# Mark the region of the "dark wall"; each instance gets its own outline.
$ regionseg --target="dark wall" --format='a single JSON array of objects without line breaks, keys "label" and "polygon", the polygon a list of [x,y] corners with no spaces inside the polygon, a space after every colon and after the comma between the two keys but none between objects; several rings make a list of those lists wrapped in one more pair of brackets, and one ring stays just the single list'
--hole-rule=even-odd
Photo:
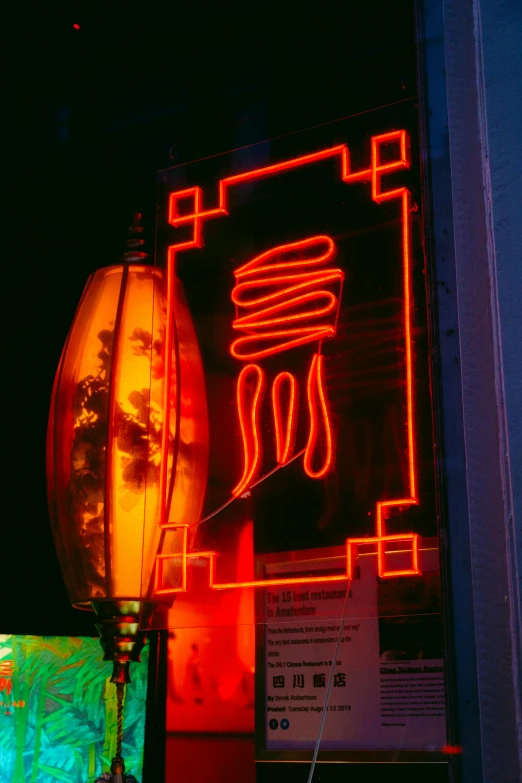
[{"label": "dark wall", "polygon": [[133,210],[143,211],[150,251],[154,232],[156,170],[412,97],[416,91],[413,2],[321,2],[312,16],[295,3],[293,13],[283,13],[279,4],[156,4],[97,1],[24,7],[17,18],[8,14],[4,28],[9,60],[4,116],[9,140],[4,147],[4,188],[8,198],[4,222],[5,269],[3,291],[4,337],[8,357],[4,365],[4,491],[1,584],[3,596],[1,632],[93,634],[92,618],[69,608],[50,534],[45,495],[45,434],[51,385],[61,349],[86,277],[94,269],[117,261]]}]

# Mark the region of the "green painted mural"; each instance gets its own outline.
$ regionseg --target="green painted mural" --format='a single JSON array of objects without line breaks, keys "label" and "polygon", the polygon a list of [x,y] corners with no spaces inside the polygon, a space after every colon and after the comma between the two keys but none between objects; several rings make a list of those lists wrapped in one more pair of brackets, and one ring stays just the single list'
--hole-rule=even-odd
[{"label": "green painted mural", "polygon": [[[116,733],[116,688],[110,682],[112,663],[102,661],[102,653],[98,639],[85,638],[0,635],[0,782],[5,783],[92,783],[101,772],[108,770],[115,751]],[[133,666],[132,684],[128,686],[126,695],[123,752],[127,772],[141,779],[143,759],[147,679],[148,647],[142,652],[142,662]]]}]

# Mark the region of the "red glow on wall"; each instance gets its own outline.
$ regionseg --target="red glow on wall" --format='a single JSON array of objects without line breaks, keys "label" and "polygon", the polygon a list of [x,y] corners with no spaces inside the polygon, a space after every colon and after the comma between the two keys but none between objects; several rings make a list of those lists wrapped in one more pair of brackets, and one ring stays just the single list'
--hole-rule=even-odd
[{"label": "red glow on wall", "polygon": [[462,747],[458,745],[445,745],[441,748],[441,752],[447,755],[458,755],[462,754]]},{"label": "red glow on wall", "polygon": [[[343,275],[340,268],[323,268],[335,257],[335,244],[329,236],[317,235],[272,248],[235,269],[236,284],[231,294],[237,313],[232,327],[243,334],[232,341],[231,355],[241,361],[261,361],[273,355],[313,342],[318,342],[318,349],[313,355],[307,382],[307,399],[309,411],[309,433],[303,465],[311,479],[324,478],[333,463],[334,447],[324,376],[324,361],[320,348],[322,340],[335,335]],[[408,487],[403,497],[378,500],[375,509],[375,536],[348,539],[346,543],[346,573],[342,576],[314,577],[313,582],[352,579],[355,560],[361,547],[376,554],[380,578],[420,574],[419,536],[412,532],[387,535],[386,522],[392,508],[405,509],[417,504],[416,453],[414,411],[414,380],[412,338],[411,243],[411,196],[406,186],[386,188],[387,176],[409,168],[408,136],[405,130],[395,130],[371,137],[370,167],[352,172],[348,147],[344,144],[221,179],[218,184],[218,206],[205,210],[202,188],[194,186],[169,194],[169,223],[177,229],[189,231],[186,237],[168,247],[167,259],[168,277],[174,279],[177,252],[203,247],[204,221],[229,216],[228,193],[230,188],[331,159],[338,158],[340,179],[347,184],[370,183],[372,200],[379,204],[389,200],[398,202],[401,225],[401,262],[403,297],[406,431],[407,435]],[[244,455],[244,472],[232,493],[236,498],[253,485],[260,464],[259,414],[264,382],[264,370],[257,364],[248,364],[239,372],[237,388],[237,403]],[[290,459],[293,448],[293,430],[297,406],[296,383],[292,373],[284,372],[276,378],[272,391],[276,460],[281,467]],[[208,556],[210,563],[210,586],[216,589],[239,587],[305,583],[312,580],[307,577],[219,584],[216,579],[216,553],[185,553],[179,553],[185,570],[188,558]],[[394,553],[393,543],[407,544],[411,555],[411,567],[394,570],[387,567],[387,555]],[[394,160],[383,162],[383,149],[391,145],[399,151]],[[286,386],[290,395],[284,416],[281,401],[281,390]],[[167,322],[172,325],[172,300],[167,298]],[[256,379],[254,392],[248,389],[254,375]],[[171,354],[167,344],[166,365]],[[317,454],[319,442],[323,453]]]}]

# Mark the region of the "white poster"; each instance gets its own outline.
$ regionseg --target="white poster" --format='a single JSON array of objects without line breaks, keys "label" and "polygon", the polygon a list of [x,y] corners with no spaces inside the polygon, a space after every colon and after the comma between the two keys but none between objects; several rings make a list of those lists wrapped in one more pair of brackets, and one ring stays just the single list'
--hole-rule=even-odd
[{"label": "white poster", "polygon": [[[438,572],[428,571],[420,576],[378,581],[375,571],[375,557],[360,558],[360,577],[350,582],[332,582],[267,589],[265,599],[267,623],[265,631],[266,667],[266,750],[301,750],[313,748],[322,728],[320,750],[440,750],[445,742],[444,681],[438,598]],[[430,558],[424,556],[426,567]]]}]

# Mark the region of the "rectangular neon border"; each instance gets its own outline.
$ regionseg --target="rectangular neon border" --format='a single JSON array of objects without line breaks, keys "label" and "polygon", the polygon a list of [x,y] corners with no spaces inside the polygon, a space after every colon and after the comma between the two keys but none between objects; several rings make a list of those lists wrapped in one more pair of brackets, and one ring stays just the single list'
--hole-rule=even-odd
[{"label": "rectangular neon border", "polygon": [[[383,578],[420,574],[419,551],[420,535],[410,532],[386,536],[386,508],[417,506],[416,445],[414,431],[414,401],[413,378],[411,265],[412,261],[411,240],[411,193],[405,186],[388,190],[383,189],[382,176],[410,167],[408,140],[407,133],[404,129],[371,136],[371,167],[351,173],[349,149],[344,144],[225,178],[218,182],[218,208],[203,210],[203,191],[198,185],[169,194],[168,222],[175,227],[192,226],[192,237],[185,241],[169,245],[167,253],[167,325],[165,345],[165,411],[169,408],[171,378],[174,317],[174,285],[177,253],[204,246],[203,225],[206,220],[228,216],[228,189],[233,186],[280,174],[290,170],[332,158],[339,157],[341,165],[341,180],[346,183],[371,182],[371,199],[379,204],[385,201],[399,200],[401,220],[404,318],[409,496],[401,498],[376,501],[376,536],[346,539],[346,574],[332,576],[273,579],[234,583],[216,583],[216,552],[187,552],[188,531],[184,531],[182,552],[166,555],[158,555],[156,562],[155,595],[168,595],[187,591],[187,562],[196,558],[209,558],[209,588],[218,590],[245,587],[258,587],[351,580],[353,576],[353,563],[360,545],[374,544],[378,562],[378,575]],[[386,571],[385,559],[387,542],[411,542],[412,568]],[[160,490],[161,504],[160,527],[166,530],[178,530],[185,527],[165,522],[166,506],[168,431],[165,426],[161,445]],[[162,585],[163,561],[182,557],[181,587],[167,588]],[[399,143],[399,158],[387,163],[381,163],[381,147],[391,143]],[[193,211],[182,216],[179,212],[179,203],[188,200],[192,201]]]}]

